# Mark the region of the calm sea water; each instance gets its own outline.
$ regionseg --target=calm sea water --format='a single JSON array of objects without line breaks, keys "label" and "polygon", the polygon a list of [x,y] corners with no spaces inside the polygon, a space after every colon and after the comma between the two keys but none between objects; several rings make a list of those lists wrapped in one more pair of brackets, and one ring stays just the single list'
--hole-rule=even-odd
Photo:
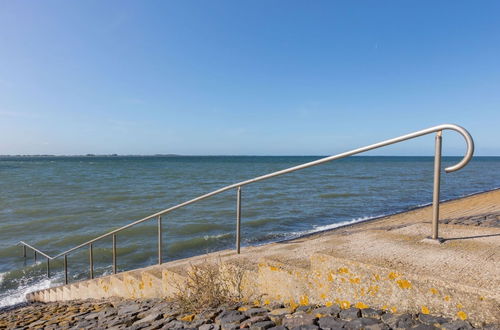
[{"label": "calm sea water", "polygon": [[[108,231],[158,211],[232,183],[313,160],[320,157],[250,157],[108,157],[0,158],[0,307],[22,301],[26,292],[62,283],[62,261],[52,263],[52,280],[45,279],[45,259],[34,263],[31,252],[26,262],[22,257],[22,248],[16,245],[21,239],[52,255],[56,254]],[[242,210],[242,245],[254,245],[298,236],[307,233],[335,227],[341,224],[405,210],[430,202],[432,198],[433,157],[351,157],[244,187]],[[166,261],[233,247],[234,243],[236,192],[233,190],[173,212],[164,218],[164,257]],[[500,187],[500,157],[476,157],[466,168],[454,173],[442,174],[442,199],[448,199]],[[118,267],[120,271],[151,265],[156,262],[156,221],[149,221],[117,235]],[[111,237],[94,244],[96,276],[111,273]],[[88,249],[84,248],[70,255],[68,259],[71,280],[87,278]],[[461,158],[448,157],[443,160],[444,167],[453,164]]]}]

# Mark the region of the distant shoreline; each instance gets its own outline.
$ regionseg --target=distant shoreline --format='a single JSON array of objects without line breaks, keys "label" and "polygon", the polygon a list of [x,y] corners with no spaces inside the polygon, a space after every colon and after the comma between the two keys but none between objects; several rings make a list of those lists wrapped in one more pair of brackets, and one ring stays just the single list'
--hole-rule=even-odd
[{"label": "distant shoreline", "polygon": [[[161,154],[143,155],[129,154],[131,155],[123,154],[93,154],[71,155],[60,155],[44,154],[24,155],[20,154],[18,155],[0,155],[0,159],[5,158],[120,158],[127,157],[131,158],[134,157],[138,158],[143,157],[153,158],[186,157],[319,157],[317,158],[327,157],[330,155],[195,155],[173,154]],[[354,155],[349,157],[372,158],[399,158],[403,157],[424,158],[433,158],[433,155]],[[474,156],[474,158],[499,158],[500,155],[483,155],[481,156]],[[443,156],[443,158],[455,158],[464,157],[461,155],[453,155],[449,156]]]}]

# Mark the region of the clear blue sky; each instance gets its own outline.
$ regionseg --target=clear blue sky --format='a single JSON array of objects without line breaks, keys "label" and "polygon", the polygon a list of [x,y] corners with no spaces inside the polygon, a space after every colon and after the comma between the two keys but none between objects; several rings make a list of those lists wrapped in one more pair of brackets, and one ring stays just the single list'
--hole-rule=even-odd
[{"label": "clear blue sky", "polygon": [[[160,153],[203,154],[322,155],[335,153],[445,122],[457,123],[469,129],[477,144],[477,155],[500,155],[500,1],[167,1],[0,1],[0,154],[83,154],[88,153],[151,154]],[[389,155],[429,155],[433,153],[433,137],[428,137],[371,153]],[[465,144],[455,133],[447,132],[444,141],[444,154],[461,155]]]}]

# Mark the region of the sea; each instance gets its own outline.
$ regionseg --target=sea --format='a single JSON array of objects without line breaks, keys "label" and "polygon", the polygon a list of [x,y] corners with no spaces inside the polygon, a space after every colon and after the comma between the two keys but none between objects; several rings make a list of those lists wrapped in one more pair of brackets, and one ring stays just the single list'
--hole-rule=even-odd
[{"label": "sea", "polygon": [[[147,156],[15,157],[0,157],[0,307],[23,303],[26,293],[64,283],[62,258],[51,261],[51,278],[46,277],[46,259],[39,255],[36,262],[31,250],[24,259],[21,240],[52,256],[107,232],[172,206],[233,183],[318,159],[312,156]],[[433,157],[395,157],[361,156],[342,159],[242,187],[241,235],[243,247],[284,240],[430,204],[432,200],[433,174]],[[162,220],[163,262],[226,249],[234,249],[236,221],[236,190],[231,190],[164,215]],[[500,157],[475,157],[466,167],[456,172],[442,174],[441,199],[448,200],[500,187]],[[157,222],[154,218],[117,234],[117,267],[120,272],[157,263]],[[95,277],[112,273],[112,238],[108,237],[93,244]],[[89,248],[85,246],[68,255],[69,282],[89,278]],[[443,168],[457,163],[461,157],[443,157]]]}]

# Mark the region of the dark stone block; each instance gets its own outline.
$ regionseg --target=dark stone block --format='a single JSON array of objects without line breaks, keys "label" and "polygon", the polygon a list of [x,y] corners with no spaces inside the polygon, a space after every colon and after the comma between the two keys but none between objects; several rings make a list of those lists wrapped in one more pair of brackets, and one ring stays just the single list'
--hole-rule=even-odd
[{"label": "dark stone block", "polygon": [[338,316],[341,311],[340,307],[336,305],[333,305],[329,307],[323,307],[317,308],[312,311],[312,314],[317,315],[315,314],[320,314],[329,316],[333,316],[338,317]]},{"label": "dark stone block", "polygon": [[456,321],[445,323],[441,325],[442,329],[449,330],[466,330],[471,329],[473,328],[469,322],[460,320],[456,320]]},{"label": "dark stone block", "polygon": [[314,315],[301,312],[297,313],[295,313],[291,315],[287,315],[282,321],[282,325],[287,327],[289,328],[293,328],[308,325],[314,325],[315,323],[316,318]]},{"label": "dark stone block", "polygon": [[255,323],[250,326],[250,330],[266,330],[275,326],[275,325],[273,322],[269,321],[262,321],[264,322],[259,322]]},{"label": "dark stone block", "polygon": [[418,324],[411,328],[413,330],[438,330],[439,328],[433,325],[422,324]]},{"label": "dark stone block", "polygon": [[350,309],[342,310],[339,314],[340,318],[349,321],[358,318],[361,316],[361,312],[360,309],[356,308],[348,308]]},{"label": "dark stone block", "polygon": [[310,312],[316,308],[318,306],[314,305],[301,305],[303,306],[299,306],[296,310],[298,312],[306,312],[306,313]]},{"label": "dark stone block", "polygon": [[318,320],[318,322],[319,326],[323,329],[338,329],[343,328],[346,323],[345,321],[338,319],[334,317],[323,317]]},{"label": "dark stone block", "polygon": [[243,312],[244,314],[245,315],[249,317],[257,316],[267,314],[268,312],[268,310],[264,308],[252,308]]},{"label": "dark stone block", "polygon": [[451,319],[438,316],[435,316],[427,314],[419,314],[418,318],[421,323],[428,325],[437,325],[450,322],[450,320]]},{"label": "dark stone block", "polygon": [[365,318],[371,318],[380,319],[382,315],[384,312],[381,310],[370,308],[364,308],[366,309],[361,309],[361,316]]},{"label": "dark stone block", "polygon": [[369,326],[374,325],[378,325],[378,324],[382,325],[383,323],[379,320],[371,318],[359,318],[349,321],[344,327],[347,329],[353,330],[356,329],[365,329]]},{"label": "dark stone block", "polygon": [[225,310],[215,318],[216,323],[224,324],[227,323],[239,323],[247,318],[247,316],[243,315],[240,311],[232,310]]},{"label": "dark stone block", "polygon": [[321,329],[317,326],[315,325],[303,325],[301,326],[290,328],[292,330],[316,330]]}]

